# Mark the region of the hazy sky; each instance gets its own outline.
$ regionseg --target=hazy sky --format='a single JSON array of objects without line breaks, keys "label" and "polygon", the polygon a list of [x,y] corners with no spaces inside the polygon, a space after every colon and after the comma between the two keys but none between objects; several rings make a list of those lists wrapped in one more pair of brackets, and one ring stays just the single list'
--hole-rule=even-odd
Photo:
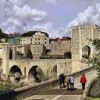
[{"label": "hazy sky", "polygon": [[70,36],[70,31],[72,26],[80,25],[85,24],[95,24],[100,25],[100,0],[0,0],[0,26],[4,32],[9,33],[19,32],[21,33],[26,32],[30,30],[38,30],[47,32],[50,36],[51,37],[56,38],[54,37]]}]

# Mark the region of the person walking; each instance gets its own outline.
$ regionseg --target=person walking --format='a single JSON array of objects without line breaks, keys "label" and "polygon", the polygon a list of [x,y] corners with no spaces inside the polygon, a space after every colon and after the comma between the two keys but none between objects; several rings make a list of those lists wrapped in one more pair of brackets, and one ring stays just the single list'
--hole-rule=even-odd
[{"label": "person walking", "polygon": [[70,82],[70,89],[71,91],[74,90],[74,77],[72,75],[69,80]]},{"label": "person walking", "polygon": [[60,84],[60,88],[61,90],[62,86],[63,83],[63,87],[65,87],[65,81],[64,83],[65,79],[65,76],[62,72],[59,76]]},{"label": "person walking", "polygon": [[65,79],[65,83],[66,83],[67,90],[69,90],[69,85],[70,77],[67,76]]},{"label": "person walking", "polygon": [[83,76],[82,75],[80,81],[82,84],[82,89],[84,90],[85,89],[85,85],[87,81],[84,73]]}]

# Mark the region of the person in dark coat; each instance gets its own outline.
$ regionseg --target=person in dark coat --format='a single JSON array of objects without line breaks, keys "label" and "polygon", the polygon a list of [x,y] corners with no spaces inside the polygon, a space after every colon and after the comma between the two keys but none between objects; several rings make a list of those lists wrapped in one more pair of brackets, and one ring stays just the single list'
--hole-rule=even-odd
[{"label": "person in dark coat", "polygon": [[60,88],[61,90],[62,86],[63,83],[63,87],[65,87],[65,81],[64,83],[65,79],[65,76],[62,72],[59,76],[60,84]]},{"label": "person in dark coat", "polygon": [[87,81],[84,73],[83,76],[82,75],[80,81],[82,84],[82,89],[84,90],[85,89],[85,85]]}]

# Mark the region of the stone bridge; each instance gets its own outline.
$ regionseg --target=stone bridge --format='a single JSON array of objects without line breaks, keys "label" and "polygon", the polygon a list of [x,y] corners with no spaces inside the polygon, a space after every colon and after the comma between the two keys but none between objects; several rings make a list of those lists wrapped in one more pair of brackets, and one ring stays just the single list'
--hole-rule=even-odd
[{"label": "stone bridge", "polygon": [[[17,48],[16,50],[17,45],[5,45],[3,48],[3,63],[2,65],[3,73],[7,79],[8,75],[13,76],[20,76],[28,78],[25,80],[29,80],[33,82],[34,80],[39,81],[40,81],[52,78],[52,77],[56,78],[59,74],[63,72],[66,76],[67,75],[73,72],[79,71],[82,68],[80,67],[88,66],[84,64],[84,61],[86,61],[90,59],[93,55],[98,53],[98,52],[95,48],[90,40],[99,39],[99,31],[98,33],[99,27],[95,25],[93,27],[92,25],[88,26],[87,25],[85,26],[76,26],[72,28],[72,34],[71,45],[71,49],[72,59],[40,59],[36,60],[24,59],[17,59],[16,56]],[[26,52],[30,46],[31,45],[24,45],[23,50],[22,50],[25,57],[26,53]],[[12,59],[9,59],[10,51],[11,49],[12,53]],[[20,45],[21,47],[23,46],[21,45]]]},{"label": "stone bridge", "polygon": [[75,80],[75,86],[76,90],[71,92],[70,91],[66,91],[66,89],[60,89],[59,86],[59,82],[58,78],[43,82],[40,83],[36,85],[26,86],[18,89],[12,90],[4,91],[0,93],[0,98],[2,98],[2,100],[9,100],[13,99],[12,100],[17,98],[17,100],[82,100],[82,92],[83,94],[81,87],[82,89],[80,82],[80,77],[84,72],[87,78],[87,82],[88,81],[92,79],[97,75],[97,73],[94,68],[95,67],[91,67],[86,69],[85,69],[69,75],[70,76],[74,76]]},{"label": "stone bridge", "polygon": [[29,59],[21,60],[17,59],[15,60],[9,60],[9,67],[8,72],[9,70],[9,75],[12,74],[10,75],[17,73],[15,72],[19,72],[23,75],[21,76],[24,76],[28,79],[26,80],[32,81],[33,81],[33,80],[35,76],[35,74],[34,76],[35,72],[39,74],[38,75],[37,77],[40,77],[42,80],[43,76],[50,79],[53,78],[57,78],[55,77],[59,76],[60,73],[64,72],[66,76],[67,75],[71,73],[71,60],[63,59],[45,59],[47,60],[43,59],[33,60]]},{"label": "stone bridge", "polygon": [[[3,73],[6,77],[11,76],[9,77],[14,77],[18,80],[20,80],[22,76],[23,78],[24,76],[25,81],[32,83],[36,82],[34,81],[38,82],[42,82],[40,81],[45,80],[55,78],[61,73],[63,72],[66,76],[67,75],[71,73],[71,63],[72,63],[70,59],[35,59],[37,60],[25,58],[19,59],[16,58],[16,53],[15,51],[17,50],[13,50],[12,54],[13,55],[12,57],[14,58],[10,59],[9,58],[9,51],[11,47],[7,46],[4,46],[3,51],[3,63],[2,65]],[[14,49],[16,48],[12,46],[13,49]],[[10,79],[13,80],[15,79]]]}]

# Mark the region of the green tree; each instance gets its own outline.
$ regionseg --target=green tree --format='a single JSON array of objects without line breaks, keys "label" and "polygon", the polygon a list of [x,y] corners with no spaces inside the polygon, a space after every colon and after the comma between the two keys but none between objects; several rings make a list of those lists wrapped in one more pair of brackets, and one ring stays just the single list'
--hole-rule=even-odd
[{"label": "green tree", "polygon": [[26,57],[32,59],[33,59],[33,57],[32,53],[30,49],[29,48],[26,56]]},{"label": "green tree", "polygon": [[87,62],[90,63],[96,68],[96,69],[98,73],[99,78],[100,80],[100,40],[99,39],[95,39],[94,41],[93,39],[93,44],[95,47],[95,49],[99,52],[97,54],[93,55],[93,58],[89,58],[91,59]]},{"label": "green tree", "polygon": [[20,36],[25,37],[33,36],[36,32],[41,32],[41,33],[46,35],[48,37],[49,36],[46,32],[36,31],[31,31],[24,33]]},{"label": "green tree", "polygon": [[[7,39],[8,37],[8,35],[2,32],[2,29],[0,29],[0,39],[5,38]],[[1,39],[0,42],[2,42]]]}]

